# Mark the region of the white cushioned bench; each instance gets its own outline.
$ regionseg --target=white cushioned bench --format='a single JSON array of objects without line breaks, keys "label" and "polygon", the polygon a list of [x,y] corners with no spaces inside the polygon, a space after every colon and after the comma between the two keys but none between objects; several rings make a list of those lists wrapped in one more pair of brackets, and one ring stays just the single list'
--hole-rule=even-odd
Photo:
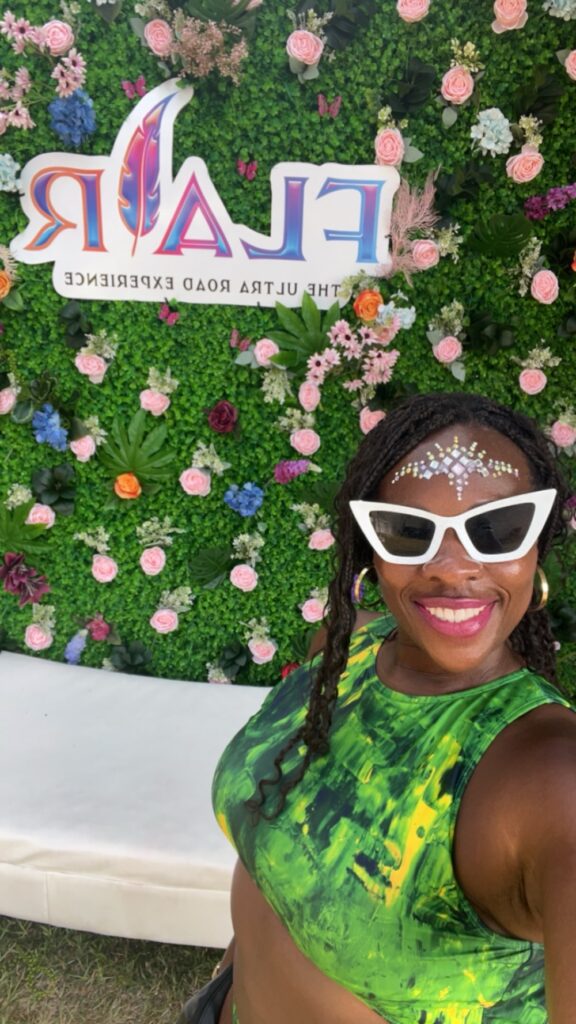
[{"label": "white cushioned bench", "polygon": [[0,653],[0,914],[60,926],[125,937],[224,948],[233,934],[228,901],[235,854],[214,820],[210,798],[211,781],[218,758],[229,740],[261,705],[269,687],[232,686],[148,678],[57,663],[35,657]]}]

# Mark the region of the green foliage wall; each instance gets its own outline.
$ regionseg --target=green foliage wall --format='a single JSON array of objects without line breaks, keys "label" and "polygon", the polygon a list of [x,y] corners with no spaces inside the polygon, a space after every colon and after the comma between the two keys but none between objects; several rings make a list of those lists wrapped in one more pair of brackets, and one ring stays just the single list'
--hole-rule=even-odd
[{"label": "green foliage wall", "polygon": [[[306,626],[298,610],[313,586],[326,586],[331,574],[331,552],[311,552],[291,505],[308,498],[310,474],[282,487],[272,481],[275,462],[294,455],[276,422],[282,408],[263,401],[259,372],[235,365],[228,338],[233,327],[256,341],[279,326],[274,309],[180,305],[180,321],[171,328],[158,319],[158,303],[83,303],[92,329],[118,335],[119,351],[101,386],[78,374],[59,314],[66,302],[51,288],[52,265],[18,266],[23,311],[1,308],[3,370],[14,368],[21,382],[33,380],[47,367],[58,381],[52,401],[63,404],[78,389],[74,412],[81,419],[95,414],[108,432],[116,413],[126,422],[137,411],[150,366],[170,370],[181,383],[164,418],[178,471],[156,494],[109,508],[110,477],[95,458],[84,464],[35,441],[31,426],[0,417],[0,502],[14,482],[29,486],[34,469],[68,463],[76,470],[77,495],[74,515],[58,516],[47,548],[27,560],[48,578],[51,590],[42,600],[57,608],[53,645],[39,656],[62,661],[67,642],[87,620],[100,612],[124,644],[139,640],[151,653],[150,671],[157,676],[201,680],[226,643],[243,637],[243,623],[265,616],[279,651],[273,661],[260,667],[249,662],[237,680],[257,684],[273,684],[282,665],[296,658]],[[477,222],[493,215],[520,212],[527,197],[576,180],[574,117],[576,90],[555,52],[576,47],[576,21],[549,16],[539,0],[530,0],[526,27],[495,35],[491,2],[432,0],[429,16],[415,25],[399,19],[394,0],[381,0],[347,47],[321,62],[319,78],[301,84],[289,68],[284,44],[291,28],[284,3],[266,0],[259,10],[240,86],[212,77],[196,82],[194,98],[176,119],[173,173],[188,155],[202,156],[233,221],[267,233],[270,226],[269,168],[281,161],[372,163],[378,111],[413,57],[432,65],[436,74],[428,97],[403,131],[424,156],[401,170],[411,185],[422,185],[430,170],[454,174],[474,157],[470,132],[479,111],[496,106],[513,122],[520,112],[533,113],[536,68],[542,65],[558,87],[557,115],[542,128],[544,168],[536,180],[520,186],[505,175],[505,156],[475,158],[493,177],[470,192],[449,195],[443,204],[464,239],[457,264],[448,258],[414,278],[410,290],[402,279],[383,285],[384,295],[401,286],[417,311],[416,323],[394,342],[402,353],[394,371],[394,385],[416,386],[420,391],[461,390],[459,382],[434,357],[425,331],[440,308],[458,298],[473,321],[483,313],[515,334],[512,348],[464,343],[467,390],[485,393],[535,417],[543,427],[557,419],[560,406],[572,403],[576,369],[573,334],[575,276],[565,255],[576,223],[576,201],[532,225],[546,263],[559,275],[560,296],[549,306],[517,293],[517,256],[502,258],[475,250],[472,240]],[[89,64],[85,89],[94,101],[98,128],[81,151],[107,155],[132,105],[120,82],[143,74],[149,89],[163,80],[156,57],[142,45],[128,23],[134,12],[128,0],[108,25],[88,0],[82,0],[77,44]],[[242,594],[226,580],[212,590],[192,586],[197,599],[175,633],[157,635],[148,624],[162,591],[189,584],[189,561],[199,550],[254,529],[256,520],[266,525],[258,588]],[[325,385],[315,424],[323,443],[314,458],[327,480],[338,481],[361,438],[357,414],[336,378]],[[50,126],[48,75],[39,57],[19,58],[0,37],[0,63],[13,71],[23,63],[44,87],[44,97],[31,110],[37,127],[27,132],[10,128],[0,140],[0,149],[23,165],[36,154],[62,148]],[[486,67],[471,103],[460,109],[457,123],[446,129],[437,98],[454,39],[474,42]],[[161,577],[146,577],[140,569],[136,526],[153,516],[167,516],[187,533],[176,536]],[[187,497],[176,479],[200,441],[214,444],[221,458],[232,465],[203,499]],[[543,341],[563,360],[540,395],[528,396],[519,389],[517,363]],[[73,534],[103,526],[110,534],[110,554],[120,565],[114,582],[102,586],[90,574],[91,553]],[[265,489],[264,503],[254,520],[243,520],[222,502],[227,486],[248,481]],[[20,644],[31,617],[31,605],[19,609],[16,597],[0,590],[0,617],[4,646]],[[224,397],[239,409],[240,434],[214,435],[203,411]],[[6,245],[27,224],[15,194],[0,191],[0,244]],[[13,9],[37,24],[63,16],[55,0],[38,0]],[[343,97],[338,117],[318,117],[317,93]],[[111,650],[108,644],[89,641],[81,663],[98,667]],[[258,160],[258,175],[250,182],[236,172],[236,158]],[[563,582],[563,604],[575,602],[574,586]],[[559,453],[567,474],[574,476],[574,459]]]}]

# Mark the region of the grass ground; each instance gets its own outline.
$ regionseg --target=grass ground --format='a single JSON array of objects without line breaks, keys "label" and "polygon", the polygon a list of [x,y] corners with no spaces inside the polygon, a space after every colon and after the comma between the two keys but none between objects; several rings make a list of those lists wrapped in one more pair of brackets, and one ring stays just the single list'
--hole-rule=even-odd
[{"label": "grass ground", "polygon": [[179,946],[101,936],[0,917],[0,1024],[174,1024],[182,1005],[190,994],[209,980],[213,967],[222,955],[218,950]]}]

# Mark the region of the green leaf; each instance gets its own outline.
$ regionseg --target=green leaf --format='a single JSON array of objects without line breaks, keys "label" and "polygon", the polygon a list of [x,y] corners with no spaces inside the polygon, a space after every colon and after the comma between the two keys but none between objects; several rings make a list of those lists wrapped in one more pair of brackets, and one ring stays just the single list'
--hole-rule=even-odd
[{"label": "green leaf", "polygon": [[232,556],[232,548],[211,547],[203,549],[196,554],[189,562],[190,579],[194,583],[205,588],[212,588],[222,581],[230,570],[230,563]]},{"label": "green leaf", "polygon": [[280,303],[276,303],[275,309],[281,324],[288,333],[297,337],[306,334],[305,326],[299,316],[290,309]]},{"label": "green leaf", "polygon": [[47,526],[43,524],[34,524],[26,525],[25,521],[31,508],[36,503],[32,500],[17,507],[13,510],[8,510],[4,505],[0,505],[0,554],[10,551],[24,554],[38,549],[39,542],[46,544],[50,539]]},{"label": "green leaf", "polygon": [[484,221],[478,222],[472,235],[468,241],[468,245],[473,251],[496,257],[516,256],[526,244],[532,233],[532,223],[520,213],[515,213],[510,215],[497,214]]},{"label": "green leaf", "polygon": [[24,301],[21,293],[19,289],[12,289],[4,299],[2,300],[5,307],[10,310],[18,312],[24,310]]},{"label": "green leaf", "polygon": [[167,434],[167,430],[166,425],[162,423],[152,430],[143,443],[142,443],[139,454],[145,457],[152,455],[160,449],[166,440]]},{"label": "green leaf", "polygon": [[407,163],[414,163],[421,159],[424,154],[416,146],[408,145],[405,150],[403,160]]},{"label": "green leaf", "polygon": [[25,399],[17,402],[13,408],[10,415],[13,422],[19,424],[23,424],[31,421],[34,413],[34,402],[30,399]]},{"label": "green leaf", "polygon": [[322,331],[326,336],[340,316],[340,307],[338,302],[334,302],[325,313],[322,325]]},{"label": "green leaf", "polygon": [[463,363],[457,360],[453,362],[449,365],[449,368],[454,377],[458,380],[462,382],[465,380],[466,375],[466,371],[465,367]]},{"label": "green leaf", "polygon": [[449,128],[454,125],[457,120],[458,116],[458,112],[453,106],[448,106],[444,108],[442,115],[442,122],[445,128]]},{"label": "green leaf", "polygon": [[334,504],[336,496],[341,486],[341,482],[325,480],[318,480],[311,483],[307,482],[306,495],[306,500],[310,503],[319,505],[324,511],[330,515],[334,515],[335,509]]},{"label": "green leaf", "polygon": [[130,454],[136,451],[141,445],[145,430],[146,416],[146,411],[140,408],[137,413],[132,417],[128,426],[128,437],[130,444]]},{"label": "green leaf", "polygon": [[320,330],[321,326],[321,314],[315,302],[309,293],[306,290],[303,295],[302,304],[302,317],[305,324],[310,332],[315,332]]}]

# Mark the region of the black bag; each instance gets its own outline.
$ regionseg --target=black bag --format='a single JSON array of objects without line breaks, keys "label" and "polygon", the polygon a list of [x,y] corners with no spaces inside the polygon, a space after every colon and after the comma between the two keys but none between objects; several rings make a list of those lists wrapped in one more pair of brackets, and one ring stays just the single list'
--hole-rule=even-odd
[{"label": "black bag", "polygon": [[221,1012],[228,992],[232,986],[233,978],[233,963],[226,967],[213,979],[192,996],[184,1006],[176,1024],[218,1024]]}]

